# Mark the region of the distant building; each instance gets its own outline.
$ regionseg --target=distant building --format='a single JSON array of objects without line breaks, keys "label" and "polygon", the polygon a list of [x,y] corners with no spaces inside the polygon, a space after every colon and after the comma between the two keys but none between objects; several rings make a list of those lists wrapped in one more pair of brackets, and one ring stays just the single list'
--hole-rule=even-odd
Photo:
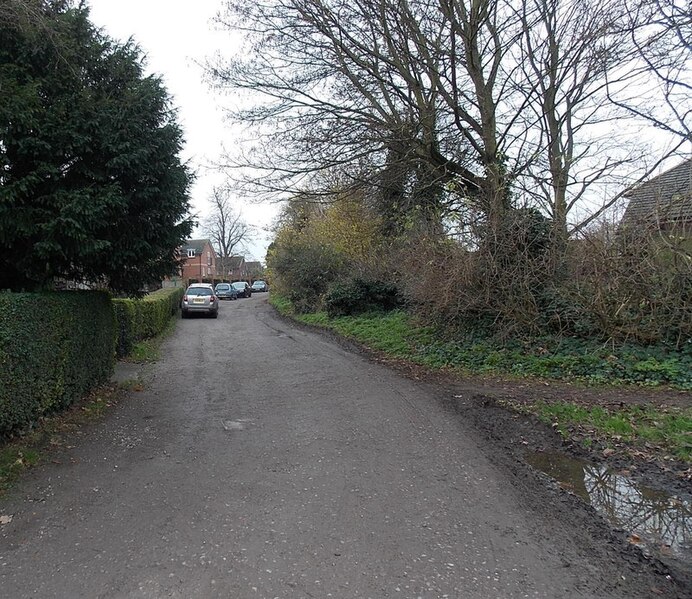
[{"label": "distant building", "polygon": [[[223,277],[233,281],[253,281],[263,277],[264,269],[260,261],[246,261],[244,256],[236,255],[224,260],[228,267],[227,272]],[[219,263],[219,259],[217,259],[217,264]]]},{"label": "distant building", "polygon": [[245,261],[244,256],[233,256],[228,259],[228,276],[232,281],[245,280]]},{"label": "distant building", "polygon": [[692,229],[692,159],[688,159],[680,164],[645,182],[634,187],[624,195],[630,199],[621,223],[626,226],[637,226],[654,227],[658,230],[673,234],[682,234],[689,237]]},{"label": "distant building", "polygon": [[210,282],[216,278],[216,254],[209,239],[199,239],[195,240],[189,240],[180,248],[181,256],[183,263],[181,270],[181,277],[186,283],[190,280],[195,280],[201,282],[206,280]]}]

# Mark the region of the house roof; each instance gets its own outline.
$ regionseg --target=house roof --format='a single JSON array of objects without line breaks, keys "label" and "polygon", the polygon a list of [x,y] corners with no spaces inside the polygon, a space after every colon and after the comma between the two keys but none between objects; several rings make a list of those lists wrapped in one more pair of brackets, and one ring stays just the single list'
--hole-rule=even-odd
[{"label": "house roof", "polygon": [[692,221],[692,158],[633,188],[624,195],[630,199],[623,220],[629,221],[648,220],[654,217],[660,222],[681,221]]},{"label": "house roof", "polygon": [[240,268],[244,263],[244,256],[231,256],[228,260],[228,268],[232,270]]},{"label": "house roof", "polygon": [[182,247],[185,252],[191,249],[194,249],[196,254],[201,254],[206,244],[212,245],[209,239],[192,239],[185,242]]}]

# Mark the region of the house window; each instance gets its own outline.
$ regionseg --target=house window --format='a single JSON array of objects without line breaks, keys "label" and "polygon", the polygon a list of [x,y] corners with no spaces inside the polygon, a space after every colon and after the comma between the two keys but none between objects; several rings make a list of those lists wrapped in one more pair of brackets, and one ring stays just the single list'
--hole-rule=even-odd
[{"label": "house window", "polygon": [[188,249],[187,252],[187,257],[190,258],[194,258],[196,254],[195,250],[193,249]]}]

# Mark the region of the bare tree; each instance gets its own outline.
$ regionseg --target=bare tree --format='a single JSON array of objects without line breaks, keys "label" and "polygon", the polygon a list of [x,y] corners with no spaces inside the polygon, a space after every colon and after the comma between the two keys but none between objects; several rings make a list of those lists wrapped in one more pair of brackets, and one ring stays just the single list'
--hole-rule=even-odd
[{"label": "bare tree", "polygon": [[[632,82],[632,74],[626,67],[638,49],[626,26],[632,0],[339,0],[266,0],[254,4],[227,2],[223,23],[248,35],[248,52],[229,61],[221,59],[209,68],[219,85],[259,94],[264,100],[235,112],[235,117],[261,132],[252,153],[230,162],[235,167],[252,167],[257,176],[248,183],[270,192],[310,190],[313,194],[337,189],[320,187],[319,173],[336,172],[341,192],[347,184],[378,190],[383,215],[413,208],[433,222],[451,214],[480,216],[486,235],[501,229],[508,211],[527,202],[538,206],[554,220],[555,238],[564,241],[571,232],[584,227],[619,197],[605,186],[619,184],[621,189],[652,171],[637,170],[631,139],[623,143],[615,105],[608,100],[609,85]],[[583,208],[597,197],[598,204]]]},{"label": "bare tree", "polygon": [[[316,0],[291,0],[239,6],[229,2],[228,26],[242,30],[252,38],[250,58],[216,62],[210,71],[221,85],[260,93],[266,101],[235,113],[236,118],[257,128],[266,125],[270,135],[254,144],[254,154],[233,162],[233,166],[250,166],[260,173],[251,183],[271,192],[288,190],[293,193],[310,187],[318,172],[337,171],[342,191],[344,185],[380,187],[382,170],[395,168],[403,174],[404,191],[426,191],[456,179],[458,188],[478,189],[480,177],[475,173],[463,139],[443,122],[439,93],[442,54],[436,48],[425,48],[431,38],[441,47],[447,34],[434,0],[370,2],[366,0],[327,2]],[[440,194],[429,194],[431,203],[438,202]],[[433,206],[428,212],[437,213],[439,207]]]},{"label": "bare tree", "polygon": [[623,27],[636,51],[633,57],[623,66],[630,74],[629,86],[620,85],[618,80],[609,81],[609,98],[616,105],[627,110],[633,116],[688,143],[692,140],[692,12],[689,0],[630,0],[627,4],[626,18]]},{"label": "bare tree", "polygon": [[[522,64],[526,79],[524,84],[530,99],[528,106],[536,113],[541,151],[531,168],[529,179],[542,196],[538,201],[554,222],[554,237],[561,247],[567,238],[595,222],[618,202],[630,186],[647,178],[667,159],[680,151],[683,140],[673,141],[665,150],[653,149],[653,144],[644,142],[640,127],[632,117],[647,104],[646,97],[650,92],[649,74],[643,77],[642,44],[633,33],[645,29],[651,34],[652,23],[661,18],[651,5],[660,5],[659,0],[522,0],[522,19],[525,31],[522,47]],[[648,121],[670,133],[676,121],[658,111],[661,121]],[[675,74],[669,71],[671,85],[685,85],[679,69]],[[632,104],[616,101],[613,90],[625,91]],[[599,190],[606,196],[593,201]]]},{"label": "bare tree", "polygon": [[591,190],[592,185],[612,175],[633,159],[633,154],[610,124],[618,117],[606,97],[606,75],[619,64],[631,49],[616,32],[618,23],[622,18],[622,3],[618,0],[522,0],[517,9],[517,17],[522,21],[523,33],[517,59],[522,67],[515,83],[525,95],[527,111],[524,117],[529,119],[537,152],[527,171],[528,191],[553,221],[553,234],[557,248],[563,247],[570,233],[569,218],[572,211]]},{"label": "bare tree", "polygon": [[219,258],[222,273],[227,276],[230,265],[230,259],[243,242],[249,241],[251,233],[251,227],[243,219],[240,211],[234,207],[230,196],[230,190],[226,187],[214,187],[210,198],[211,212],[203,221],[204,232],[210,238]]}]

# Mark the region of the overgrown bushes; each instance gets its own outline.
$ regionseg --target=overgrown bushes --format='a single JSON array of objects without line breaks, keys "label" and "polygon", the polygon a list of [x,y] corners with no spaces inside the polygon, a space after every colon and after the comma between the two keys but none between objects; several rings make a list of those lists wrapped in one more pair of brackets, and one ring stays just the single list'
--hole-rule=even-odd
[{"label": "overgrown bushes", "polygon": [[324,299],[324,306],[329,316],[333,317],[359,314],[371,311],[389,311],[401,306],[403,302],[396,285],[378,280],[368,280],[360,278],[354,278],[345,282],[337,283],[331,286]]},{"label": "overgrown bushes", "polygon": [[550,223],[543,217],[533,210],[515,210],[507,216],[507,221],[475,247],[468,247],[444,236],[412,238],[407,241],[392,258],[399,264],[407,264],[407,269],[400,274],[401,285],[418,315],[431,324],[437,325],[449,332],[482,328],[506,337],[518,334],[539,332],[540,308],[538,298],[554,273],[550,250]]},{"label": "overgrown bushes", "polygon": [[141,299],[117,299],[113,300],[117,322],[117,338],[116,351],[119,358],[128,355],[137,341],[158,335],[165,329],[172,315],[176,314],[184,293],[184,288],[170,288],[168,289],[161,289],[148,295]]},{"label": "overgrown bushes", "polygon": [[662,232],[649,230],[643,227],[619,230],[614,234],[606,230],[595,231],[573,242],[568,262],[569,274],[553,292],[552,301],[544,311],[554,332],[634,342],[645,345],[665,343],[681,349],[692,343],[692,256],[685,246],[675,244]]},{"label": "overgrown bushes", "polygon": [[416,312],[426,322],[439,326],[452,335],[466,334],[471,329],[505,339],[552,335],[652,346],[662,344],[689,350],[692,337],[692,258],[686,249],[669,243],[662,233],[643,229],[614,231],[602,227],[570,241],[558,265],[549,252],[530,251],[520,243],[508,246],[510,251],[481,247],[471,251],[448,239],[410,241],[394,259],[409,266],[400,278],[401,286]]},{"label": "overgrown bushes", "polygon": [[24,293],[0,293],[0,438],[25,427],[43,415],[64,408],[83,395],[90,389],[108,380],[113,369],[116,329],[113,307],[109,295],[99,292],[55,292],[46,294]]},{"label": "overgrown bushes", "polygon": [[378,213],[371,208],[372,197],[347,199],[349,210],[339,209],[340,198],[335,204],[320,203],[319,198],[301,198],[288,205],[267,258],[276,292],[290,301],[296,313],[303,314],[324,310],[332,318],[405,305],[424,325],[438,328],[440,336],[451,342],[470,336],[509,344],[553,336],[557,339],[577,339],[612,345],[632,344],[651,350],[668,349],[678,352],[692,352],[692,261],[690,232],[677,225],[662,229],[652,222],[594,226],[570,237],[536,208],[508,208],[496,222],[472,218],[454,230],[454,219],[443,223],[445,227],[405,226],[391,236],[362,222],[377,223]]}]

